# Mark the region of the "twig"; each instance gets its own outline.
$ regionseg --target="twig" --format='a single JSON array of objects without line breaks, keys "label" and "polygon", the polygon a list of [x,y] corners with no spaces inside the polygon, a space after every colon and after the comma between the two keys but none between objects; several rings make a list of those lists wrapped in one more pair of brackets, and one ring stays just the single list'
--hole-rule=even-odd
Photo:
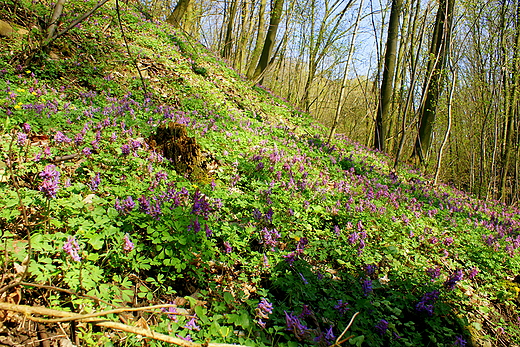
[{"label": "twig", "polygon": [[131,53],[130,49],[122,24],[120,13],[119,0],[116,0],[116,11],[121,34],[125,43],[129,57],[132,61],[139,74],[143,89],[143,92],[146,97],[147,91],[147,90],[145,82],[143,76],[139,67],[137,64],[137,59],[132,59],[133,57]]},{"label": "twig", "polygon": [[62,292],[79,297],[83,297],[88,298],[95,301],[101,302],[107,305],[117,308],[118,306],[97,297],[84,294],[80,294],[76,292],[66,289],[48,285],[44,285],[31,283],[27,282],[20,282],[19,285],[46,289],[58,291]]},{"label": "twig", "polygon": [[331,347],[339,346],[344,342],[348,340],[354,336],[351,336],[343,340],[341,340],[342,338],[351,326],[355,318],[360,312],[356,312],[352,317],[348,325],[344,330],[341,335],[337,338],[335,342]]},{"label": "twig", "polygon": [[[36,307],[24,305],[18,305],[0,302],[0,310],[7,310],[22,313],[28,318],[33,320],[32,314],[48,315],[49,316],[73,318],[78,321],[85,322],[108,328],[127,332],[143,336],[144,337],[174,344],[179,346],[188,347],[247,347],[242,345],[235,345],[215,343],[203,343],[203,344],[187,341],[167,335],[155,332],[147,329],[131,326],[113,321],[101,320],[98,318],[90,317],[84,318],[88,315],[80,315],[75,313],[50,309],[42,307]],[[171,307],[174,305],[158,305],[144,308],[140,308],[140,310],[153,308],[166,307]],[[130,308],[129,309],[125,309],[125,311],[135,310],[137,309]]]}]

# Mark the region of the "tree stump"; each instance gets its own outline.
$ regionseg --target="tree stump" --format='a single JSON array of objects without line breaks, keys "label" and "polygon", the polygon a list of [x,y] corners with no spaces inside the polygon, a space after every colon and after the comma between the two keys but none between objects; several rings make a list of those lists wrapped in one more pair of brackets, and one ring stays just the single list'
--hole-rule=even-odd
[{"label": "tree stump", "polygon": [[200,146],[194,137],[188,137],[186,127],[187,126],[173,122],[168,122],[170,123],[160,125],[157,129],[156,133],[151,136],[148,143],[153,147],[159,149],[164,157],[172,161],[177,171],[185,173],[191,174],[202,161],[202,151]]}]

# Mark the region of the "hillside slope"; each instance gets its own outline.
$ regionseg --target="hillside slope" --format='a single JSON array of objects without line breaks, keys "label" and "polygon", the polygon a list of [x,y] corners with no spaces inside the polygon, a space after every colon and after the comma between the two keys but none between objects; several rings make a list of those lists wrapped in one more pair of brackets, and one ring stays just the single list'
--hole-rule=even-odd
[{"label": "hillside slope", "polygon": [[[161,309],[109,314],[106,319],[167,334],[188,346],[209,342],[254,346],[341,345],[374,346],[520,346],[520,319],[518,313],[520,224],[519,211],[493,202],[480,201],[447,186],[433,186],[413,168],[392,169],[391,159],[339,135],[327,144],[322,128],[269,91],[249,83],[202,46],[164,24],[147,20],[131,5],[120,10],[126,38],[121,37],[113,2],[109,2],[89,19],[58,39],[46,53],[25,54],[38,38],[38,30],[0,40],[0,217],[3,273],[0,283],[0,341],[27,345],[46,336],[56,345],[63,338],[82,345],[144,346],[142,335],[80,323],[41,324],[24,320],[22,314],[5,310],[8,304],[42,307],[85,314],[116,308],[171,304]],[[7,3],[0,16],[15,27],[39,22],[47,9],[28,3],[21,9]],[[68,5],[65,24],[94,5],[95,1]],[[148,337],[149,345],[167,344]],[[135,69],[141,69],[144,85]]]}]

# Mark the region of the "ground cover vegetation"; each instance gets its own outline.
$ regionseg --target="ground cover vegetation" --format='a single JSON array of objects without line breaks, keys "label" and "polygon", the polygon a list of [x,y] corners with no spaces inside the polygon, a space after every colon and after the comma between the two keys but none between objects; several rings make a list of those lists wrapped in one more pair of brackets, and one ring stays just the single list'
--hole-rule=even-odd
[{"label": "ground cover vegetation", "polygon": [[[40,33],[35,29],[23,36],[0,40],[0,223],[2,239],[0,297],[0,338],[20,344],[43,340],[30,332],[44,332],[50,342],[66,339],[80,345],[157,346],[167,342],[86,323],[34,321],[37,317],[6,310],[6,304],[42,307],[85,314],[116,308],[171,304],[163,309],[110,314],[104,318],[168,335],[187,346],[220,343],[254,346],[343,345],[370,346],[511,346],[520,344],[520,318],[518,314],[520,225],[519,210],[494,201],[481,201],[446,185],[435,185],[411,166],[394,169],[392,157],[367,148],[339,134],[329,143],[326,130],[262,86],[254,86],[204,47],[167,24],[151,21],[132,4],[119,4],[126,42],[120,31],[114,2],[109,2],[83,22],[55,41],[48,51],[32,51]],[[15,24],[36,22],[46,9],[30,2],[8,0],[1,15],[16,14]],[[62,22],[70,21],[96,5],[92,1],[69,3]],[[159,137],[172,133],[181,135],[163,142],[172,144],[172,157],[159,145]],[[190,162],[182,146],[190,143]],[[141,68],[142,81],[134,68]]]}]

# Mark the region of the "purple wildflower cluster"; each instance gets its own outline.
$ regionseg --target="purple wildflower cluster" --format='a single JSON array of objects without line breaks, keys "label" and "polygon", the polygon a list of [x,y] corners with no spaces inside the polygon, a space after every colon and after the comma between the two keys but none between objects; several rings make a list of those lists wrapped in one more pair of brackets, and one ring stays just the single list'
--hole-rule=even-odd
[{"label": "purple wildflower cluster", "polygon": [[168,315],[167,316],[167,317],[175,322],[178,322],[178,316],[177,318],[178,312],[176,308],[176,307],[171,306],[166,308],[161,308],[161,311]]},{"label": "purple wildflower cluster", "polygon": [[433,290],[435,291],[425,293],[420,300],[416,305],[415,308],[417,312],[421,312],[427,313],[428,316],[432,316],[434,311],[434,305],[439,296],[440,292],[436,290]]},{"label": "purple wildflower cluster", "polygon": [[97,191],[98,188],[101,182],[100,173],[96,173],[96,175],[92,178],[90,183],[89,186],[92,191]]},{"label": "purple wildflower cluster", "polygon": [[194,316],[189,319],[189,320],[183,327],[187,329],[192,330],[200,331],[201,327],[196,324],[197,323],[197,319],[196,314]]},{"label": "purple wildflower cluster", "polygon": [[333,327],[331,324],[328,329],[324,332],[320,332],[318,336],[314,338],[314,342],[316,342],[320,345],[327,345],[327,346],[332,344],[336,338],[336,337],[333,332]]},{"label": "purple wildflower cluster", "polygon": [[377,333],[382,336],[385,334],[388,329],[389,323],[389,322],[384,319],[381,319],[375,326],[374,328]]},{"label": "purple wildflower cluster", "polygon": [[82,260],[81,256],[79,255],[80,247],[75,237],[73,236],[69,236],[63,247],[63,250],[69,254],[72,258],[74,261],[79,262]]},{"label": "purple wildflower cluster", "polygon": [[212,210],[210,205],[205,196],[198,190],[196,190],[192,197],[193,204],[192,207],[192,214],[203,217],[205,219],[207,219]]},{"label": "purple wildflower cluster", "polygon": [[426,273],[430,276],[431,280],[433,281],[439,277],[441,273],[441,270],[438,266],[434,268],[430,268],[426,269]]},{"label": "purple wildflower cluster", "polygon": [[39,174],[43,181],[39,188],[39,190],[45,194],[49,198],[55,198],[58,190],[59,189],[58,184],[59,184],[60,172],[56,170],[56,166],[51,164],[45,167],[43,171]]},{"label": "purple wildflower cluster", "polygon": [[370,278],[367,278],[363,280],[362,284],[362,288],[364,296],[368,296],[369,294],[373,292],[372,281]]},{"label": "purple wildflower cluster", "polygon": [[262,298],[257,307],[255,310],[256,315],[257,319],[257,324],[263,328],[264,330],[266,326],[266,324],[265,320],[269,320],[269,315],[272,313],[273,309],[272,303],[269,303],[266,298]]},{"label": "purple wildflower cluster", "polygon": [[126,254],[127,253],[131,252],[135,247],[133,242],[131,241],[129,236],[128,233],[124,235],[123,241],[124,239],[123,250]]},{"label": "purple wildflower cluster", "polygon": [[264,227],[260,232],[263,241],[262,241],[266,248],[270,249],[273,252],[278,243],[278,239],[282,236],[281,235],[276,229],[268,229]]},{"label": "purple wildflower cluster", "polygon": [[127,196],[127,198],[120,201],[119,198],[116,198],[115,205],[115,209],[121,214],[125,215],[130,213],[135,207],[136,206],[134,201],[131,196]]},{"label": "purple wildflower cluster", "polygon": [[444,285],[448,290],[453,290],[458,282],[462,280],[463,278],[463,270],[461,269],[457,269],[459,270],[455,270],[448,278],[445,282]]},{"label": "purple wildflower cluster", "polygon": [[306,333],[308,329],[301,321],[300,317],[287,312],[288,311],[284,311],[285,315],[286,322],[286,326],[288,331],[292,331],[297,338],[300,339],[304,338]]},{"label": "purple wildflower cluster", "polygon": [[344,301],[340,299],[334,307],[341,315],[344,315],[350,308],[348,302],[342,302]]},{"label": "purple wildflower cluster", "polygon": [[22,132],[18,132],[17,135],[17,144],[19,147],[23,147],[26,143],[28,138],[27,134]]}]

